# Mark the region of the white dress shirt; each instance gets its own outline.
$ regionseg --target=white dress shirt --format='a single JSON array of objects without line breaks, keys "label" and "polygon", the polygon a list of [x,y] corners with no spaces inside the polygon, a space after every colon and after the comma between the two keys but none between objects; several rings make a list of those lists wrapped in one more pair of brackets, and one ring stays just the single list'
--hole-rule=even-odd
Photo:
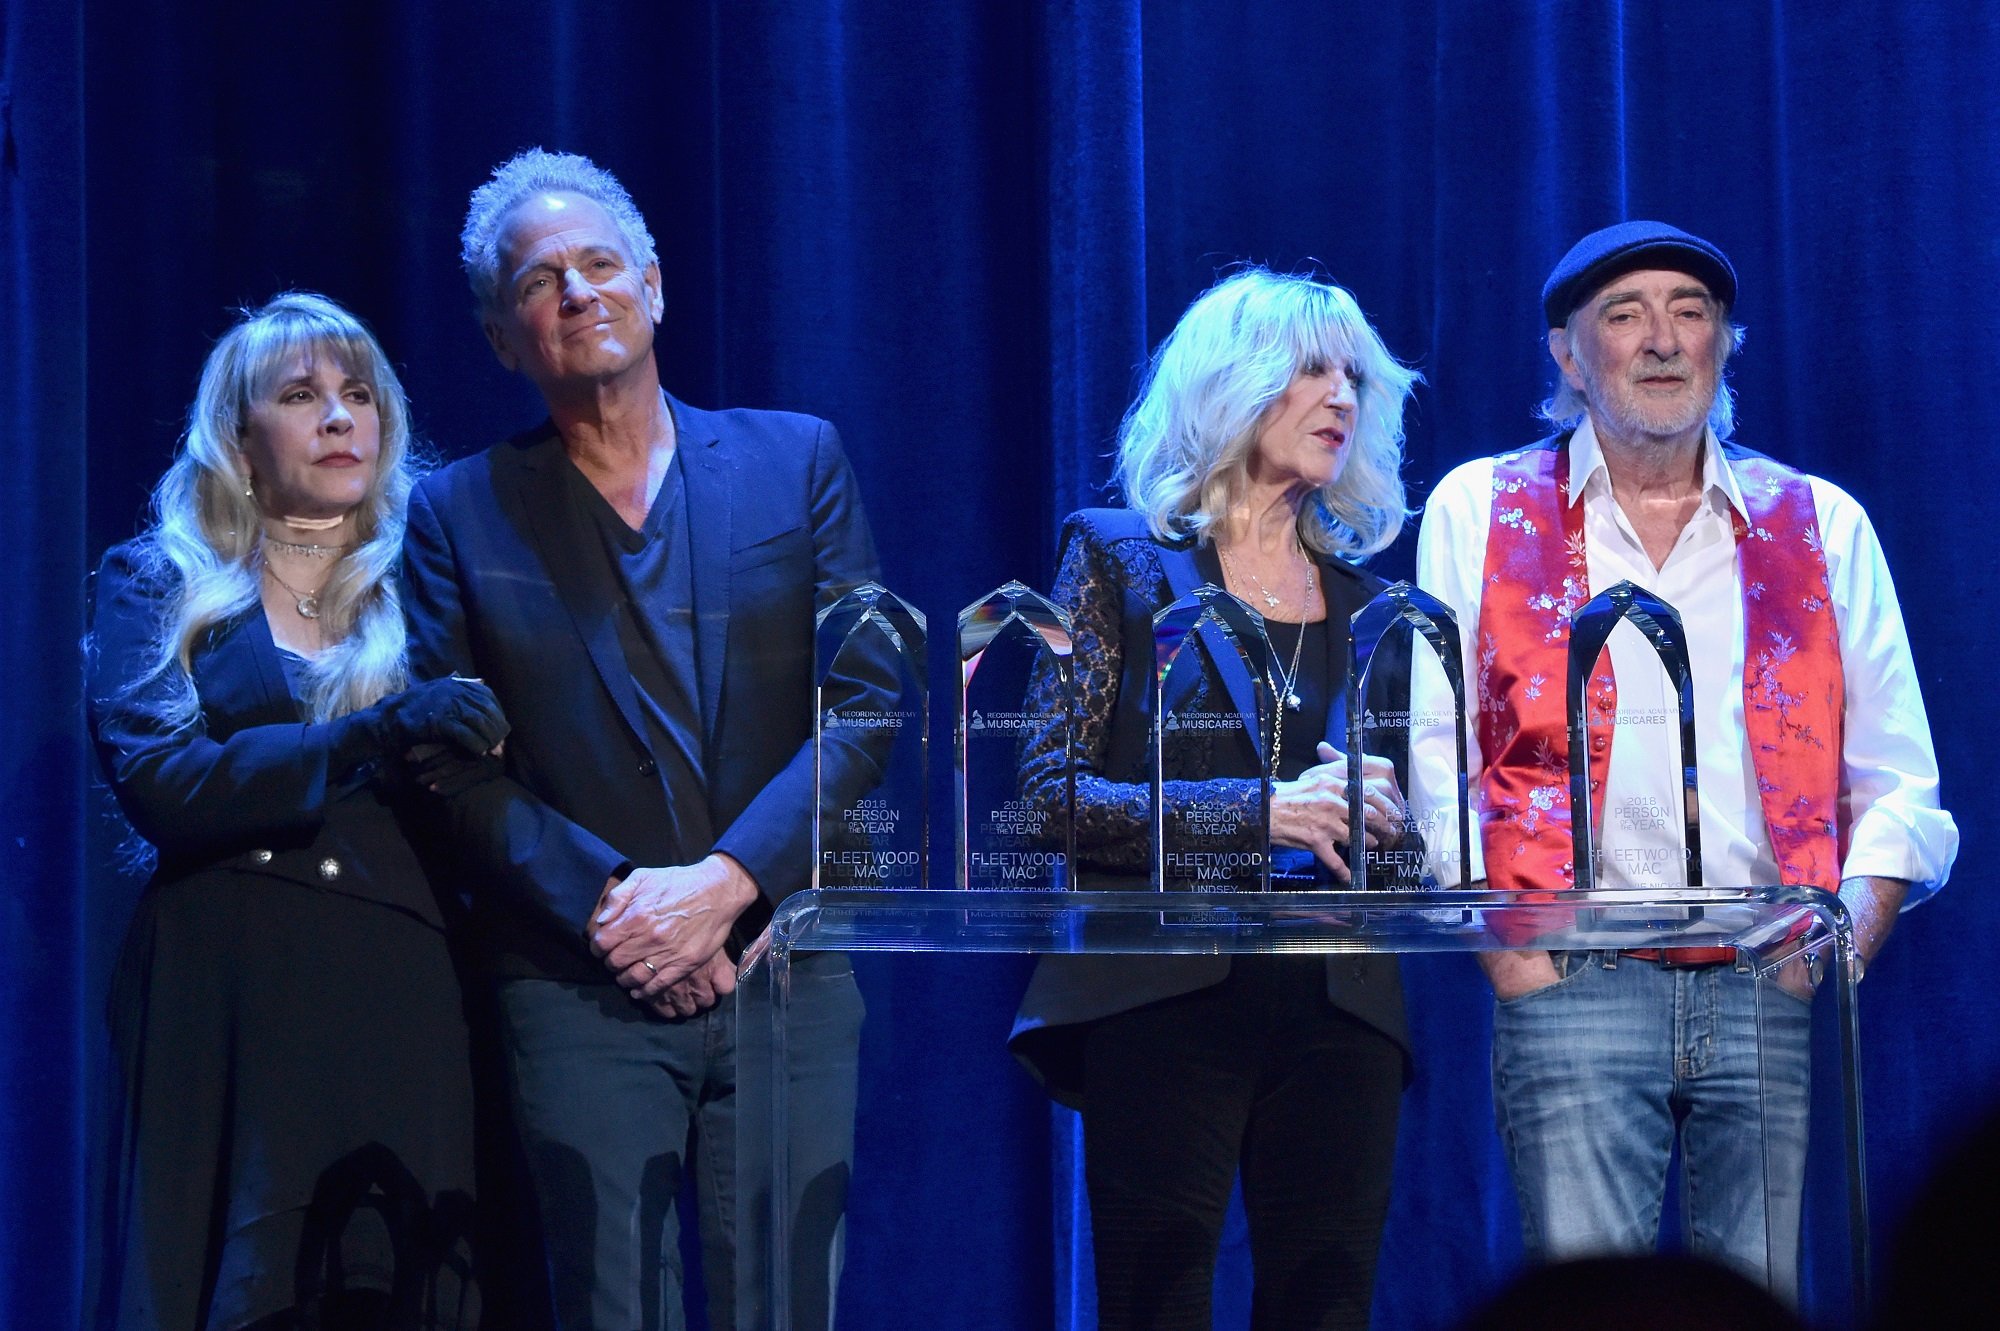
[{"label": "white dress shirt", "polygon": [[[1570,494],[1582,493],[1592,594],[1629,579],[1677,609],[1687,634],[1694,701],[1704,886],[1737,887],[1775,884],[1781,876],[1765,831],[1744,721],[1744,610],[1731,511],[1746,513],[1736,479],[1712,432],[1704,440],[1703,501],[1657,570],[1613,495],[1601,448],[1587,419],[1569,441]],[[1846,688],[1840,800],[1849,832],[1842,877],[1882,876],[1910,882],[1905,908],[1933,893],[1947,878],[1959,844],[1955,823],[1939,805],[1937,761],[1900,610],[1877,538],[1862,507],[1836,485],[1809,477],[1826,556]],[[1681,887],[1684,824],[1677,698],[1651,646],[1631,623],[1620,623],[1609,640],[1619,717],[1600,806],[1598,883],[1605,887]],[[1481,769],[1476,682],[1477,628],[1493,494],[1493,458],[1460,465],[1439,482],[1424,509],[1417,556],[1417,583],[1458,615],[1466,670],[1470,799],[1477,818]],[[1412,798],[1441,885],[1457,884],[1455,752],[1448,723],[1422,728],[1415,737]],[[1419,648],[1412,711],[1422,718],[1450,717],[1449,693],[1430,653]],[[1479,836],[1472,836],[1472,880],[1484,877]]]}]

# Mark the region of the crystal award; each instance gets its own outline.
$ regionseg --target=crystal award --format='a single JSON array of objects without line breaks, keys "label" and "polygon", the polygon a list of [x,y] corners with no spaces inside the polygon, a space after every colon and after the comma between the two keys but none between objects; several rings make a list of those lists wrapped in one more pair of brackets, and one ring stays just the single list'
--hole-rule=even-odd
[{"label": "crystal award", "polygon": [[1214,584],[1205,584],[1156,613],[1152,751],[1152,814],[1154,885],[1161,890],[1221,891],[1268,890],[1271,867],[1269,820],[1271,781],[1267,765],[1274,711],[1271,681],[1271,648],[1262,617],[1243,601]]},{"label": "crystal award", "polygon": [[960,690],[956,759],[959,887],[984,890],[1062,890],[1072,885],[1076,706],[1069,616],[1057,604],[1015,580],[961,611],[958,622]]},{"label": "crystal award", "polygon": [[816,619],[814,752],[815,818],[812,884],[818,888],[921,888],[927,886],[928,757],[925,622],[922,614],[878,583],[858,586],[822,609]]},{"label": "crystal award", "polygon": [[[1387,838],[1352,837],[1347,848],[1352,889],[1416,890],[1441,882],[1459,883],[1470,858],[1471,824],[1467,772],[1468,727],[1461,643],[1456,617],[1444,603],[1409,582],[1399,581],[1381,592],[1351,616],[1347,682],[1347,802],[1350,809],[1361,808],[1367,759],[1387,762],[1405,802]],[[1430,743],[1451,766],[1455,779],[1431,783],[1430,788],[1450,799],[1428,809],[1417,803],[1411,765],[1420,743]],[[1422,643],[1445,688],[1414,692],[1418,642]]]},{"label": "crystal award", "polygon": [[[1577,887],[1679,888],[1701,886],[1701,859],[1693,693],[1685,633],[1678,612],[1654,594],[1626,580],[1593,597],[1575,612],[1571,624],[1567,673],[1567,705],[1571,822]],[[1613,674],[1600,660],[1620,624],[1630,624],[1653,650],[1661,670]],[[1663,754],[1662,766],[1631,781],[1621,780],[1621,791],[1610,807],[1596,796],[1612,751]],[[1678,771],[1663,762],[1666,754],[1678,756]]]}]

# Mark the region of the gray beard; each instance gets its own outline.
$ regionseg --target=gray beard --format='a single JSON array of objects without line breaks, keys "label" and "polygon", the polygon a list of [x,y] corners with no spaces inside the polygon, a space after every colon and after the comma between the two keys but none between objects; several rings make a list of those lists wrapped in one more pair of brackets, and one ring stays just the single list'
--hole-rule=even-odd
[{"label": "gray beard", "polygon": [[[1637,401],[1601,392],[1601,386],[1587,370],[1583,374],[1586,399],[1593,419],[1609,426],[1617,438],[1632,440],[1676,438],[1706,423],[1715,401],[1713,389],[1704,399],[1692,401],[1663,420],[1658,411],[1648,411]],[[1623,387],[1636,395],[1637,386],[1626,383]]]},{"label": "gray beard", "polygon": [[[1621,437],[1631,439],[1651,438],[1666,439],[1679,437],[1705,423],[1712,400],[1705,404],[1692,404],[1684,411],[1664,420],[1654,414],[1636,410],[1626,410],[1623,404],[1604,404],[1611,409],[1601,411]],[[1600,410],[1599,405],[1593,403],[1593,410]]]}]

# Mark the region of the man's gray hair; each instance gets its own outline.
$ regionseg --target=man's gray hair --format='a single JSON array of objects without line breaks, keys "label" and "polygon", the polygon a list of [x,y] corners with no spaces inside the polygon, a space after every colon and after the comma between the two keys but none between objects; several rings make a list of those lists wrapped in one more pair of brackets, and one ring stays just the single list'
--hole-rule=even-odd
[{"label": "man's gray hair", "polygon": [[524,150],[496,168],[489,179],[472,192],[461,234],[461,263],[482,313],[497,307],[501,276],[498,246],[500,231],[509,213],[526,199],[544,193],[571,193],[590,199],[604,209],[618,229],[633,260],[641,268],[657,262],[656,244],[639,210],[617,178],[581,154],[552,153],[538,147]]},{"label": "man's gray hair", "polygon": [[[1706,421],[1719,441],[1731,438],[1734,426],[1733,392],[1724,374],[1729,359],[1741,347],[1745,330],[1731,322],[1725,307],[1720,309],[1716,325],[1716,357],[1717,391]],[[1537,414],[1558,432],[1571,430],[1580,425],[1587,415],[1588,404],[1584,394],[1570,385],[1558,366],[1552,394],[1537,407]],[[1564,325],[1564,334],[1573,350],[1577,318],[1586,307],[1580,307]]]}]

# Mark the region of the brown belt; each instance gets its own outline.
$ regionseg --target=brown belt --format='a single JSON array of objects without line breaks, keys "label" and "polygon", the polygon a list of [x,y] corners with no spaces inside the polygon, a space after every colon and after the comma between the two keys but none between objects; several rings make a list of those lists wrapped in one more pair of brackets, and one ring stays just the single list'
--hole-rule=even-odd
[{"label": "brown belt", "polygon": [[1696,969],[1734,962],[1737,957],[1736,949],[1729,947],[1681,947],[1677,948],[1642,948],[1622,950],[1618,955],[1653,962],[1666,969]]}]

